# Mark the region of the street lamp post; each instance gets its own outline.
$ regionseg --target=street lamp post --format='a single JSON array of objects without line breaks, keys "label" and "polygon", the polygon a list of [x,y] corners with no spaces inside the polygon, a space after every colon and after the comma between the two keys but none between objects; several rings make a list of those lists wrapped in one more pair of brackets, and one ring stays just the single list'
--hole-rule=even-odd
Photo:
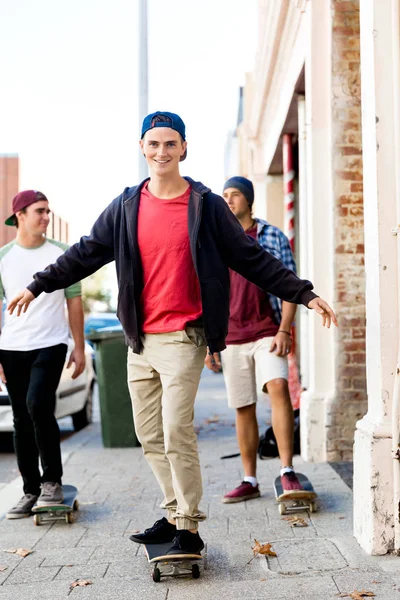
[{"label": "street lamp post", "polygon": [[[143,119],[148,114],[148,34],[147,11],[147,0],[139,0],[139,70],[138,92],[139,100],[138,114],[139,122],[139,130],[140,132]],[[141,181],[148,176],[147,164],[139,147],[138,168],[139,181]]]}]

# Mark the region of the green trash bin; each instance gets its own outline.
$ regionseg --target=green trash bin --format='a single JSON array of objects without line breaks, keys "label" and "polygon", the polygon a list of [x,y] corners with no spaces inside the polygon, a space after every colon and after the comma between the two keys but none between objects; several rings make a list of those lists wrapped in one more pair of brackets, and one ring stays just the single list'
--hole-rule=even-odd
[{"label": "green trash bin", "polygon": [[92,332],[86,337],[95,345],[95,356],[100,405],[103,446],[111,448],[140,446],[135,430],[130,397],[127,382],[127,348],[121,325],[112,327],[104,328]]}]

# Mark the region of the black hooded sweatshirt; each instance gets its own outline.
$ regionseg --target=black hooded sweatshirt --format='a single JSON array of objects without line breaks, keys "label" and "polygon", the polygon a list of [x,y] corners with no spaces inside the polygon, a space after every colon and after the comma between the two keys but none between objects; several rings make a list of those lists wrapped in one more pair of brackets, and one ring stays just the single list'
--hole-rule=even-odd
[{"label": "black hooded sweatshirt", "polygon": [[[210,352],[222,351],[226,347],[225,340],[228,331],[230,286],[229,267],[264,290],[288,302],[307,305],[316,295],[312,292],[313,286],[311,282],[300,279],[279,260],[263,249],[255,240],[248,236],[223,199],[201,183],[185,178],[192,188],[188,206],[188,225],[191,253],[200,285],[203,312],[202,317],[205,335]],[[109,262],[115,260],[119,291],[117,314],[123,327],[127,343],[136,354],[142,351],[142,318],[140,312],[140,300],[143,287],[142,267],[137,235],[138,213],[141,189],[147,179],[139,185],[126,189],[104,210],[95,223],[89,236],[84,236],[45,270],[34,275],[34,280],[27,288],[36,296],[43,292],[50,293],[58,289],[63,289],[90,275]]]}]

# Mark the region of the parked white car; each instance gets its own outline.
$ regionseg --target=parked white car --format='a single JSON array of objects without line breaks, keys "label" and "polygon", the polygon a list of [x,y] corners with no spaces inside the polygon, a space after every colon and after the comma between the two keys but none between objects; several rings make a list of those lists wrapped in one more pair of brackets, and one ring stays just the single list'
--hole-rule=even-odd
[{"label": "parked white car", "polygon": [[[92,409],[93,389],[95,381],[95,374],[93,366],[93,349],[85,341],[86,366],[84,371],[77,379],[73,380],[72,377],[74,365],[69,369],[66,368],[69,358],[70,353],[73,348],[73,342],[70,340],[66,361],[56,395],[57,397],[55,414],[58,419],[71,415],[74,428],[77,432],[92,421]],[[13,432],[13,424],[12,411],[6,386],[1,383],[0,390],[0,432]]]}]

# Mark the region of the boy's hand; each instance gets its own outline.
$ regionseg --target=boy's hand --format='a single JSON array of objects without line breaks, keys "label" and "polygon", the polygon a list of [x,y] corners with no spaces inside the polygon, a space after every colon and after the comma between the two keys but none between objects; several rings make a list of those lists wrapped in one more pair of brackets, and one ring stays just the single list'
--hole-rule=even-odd
[{"label": "boy's hand", "polygon": [[308,305],[308,308],[312,309],[322,316],[322,325],[330,328],[331,322],[338,326],[337,318],[334,312],[327,302],[321,298],[317,297],[310,301]]},{"label": "boy's hand", "polygon": [[276,355],[282,357],[287,356],[290,352],[292,345],[292,339],[290,334],[283,331],[279,331],[275,336],[272,341],[270,348],[270,352],[276,351]]},{"label": "boy's hand", "polygon": [[85,368],[86,360],[84,348],[83,349],[75,347],[71,354],[67,365],[67,369],[71,367],[73,363],[75,366],[74,371],[72,375],[72,379],[75,379],[81,375]]},{"label": "boy's hand", "polygon": [[12,299],[7,308],[10,314],[14,314],[13,313],[16,307],[17,309],[17,316],[20,316],[21,312],[25,313],[28,308],[30,303],[36,298],[28,289],[24,289],[23,291],[18,294]]},{"label": "boy's hand", "polygon": [[212,355],[209,354],[208,347],[207,350],[207,355],[205,360],[205,364],[207,368],[217,373],[221,371],[221,363],[219,353],[217,352]]}]

